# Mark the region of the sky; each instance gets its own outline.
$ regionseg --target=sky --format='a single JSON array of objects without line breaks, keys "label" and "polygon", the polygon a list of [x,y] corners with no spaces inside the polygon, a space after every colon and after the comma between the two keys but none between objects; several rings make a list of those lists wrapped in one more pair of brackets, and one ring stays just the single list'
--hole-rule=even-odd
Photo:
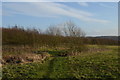
[{"label": "sky", "polygon": [[2,15],[2,27],[14,26],[16,24],[22,26],[26,28],[37,28],[44,30],[48,28],[51,25],[61,24],[65,22],[70,20],[72,21],[86,33],[86,36],[117,36],[118,34],[118,3],[116,2],[3,2],[2,5],[2,12],[3,14],[0,14],[0,16]]},{"label": "sky", "polygon": [[0,0],[3,2],[119,2],[119,0]]}]

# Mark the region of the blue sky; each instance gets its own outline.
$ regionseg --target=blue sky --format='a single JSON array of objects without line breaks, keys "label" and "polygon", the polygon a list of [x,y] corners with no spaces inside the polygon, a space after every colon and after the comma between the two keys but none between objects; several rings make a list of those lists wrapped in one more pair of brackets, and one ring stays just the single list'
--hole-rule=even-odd
[{"label": "blue sky", "polygon": [[116,2],[3,2],[2,5],[2,13],[3,11],[2,18],[3,16],[2,21],[3,21],[2,26],[5,27],[12,26],[16,24],[24,27],[28,27],[33,28],[33,27],[42,29],[43,30],[44,30],[51,25],[63,23],[66,21],[71,20],[76,24],[83,30],[85,31],[87,36],[93,36],[118,35],[118,3]]}]

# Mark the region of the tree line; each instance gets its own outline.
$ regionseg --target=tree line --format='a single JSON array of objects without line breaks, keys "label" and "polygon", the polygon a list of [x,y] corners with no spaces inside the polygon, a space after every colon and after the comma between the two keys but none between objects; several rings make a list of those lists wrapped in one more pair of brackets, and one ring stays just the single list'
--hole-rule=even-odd
[{"label": "tree line", "polygon": [[[81,45],[82,46],[86,44],[90,44],[105,45],[116,45],[119,43],[116,41],[108,39],[92,38],[85,37],[85,32],[80,29],[82,28],[80,28],[73,23],[72,21],[68,21],[63,24],[55,25],[51,25],[44,31],[43,31],[39,29],[27,29],[21,28],[18,26],[14,26],[10,28],[4,28],[3,26],[2,31],[2,45],[22,45],[27,46],[25,45],[36,47],[47,46],[51,47],[64,46],[72,47],[73,49],[73,47],[77,48],[79,46]],[[76,47],[74,46],[78,46]]]}]

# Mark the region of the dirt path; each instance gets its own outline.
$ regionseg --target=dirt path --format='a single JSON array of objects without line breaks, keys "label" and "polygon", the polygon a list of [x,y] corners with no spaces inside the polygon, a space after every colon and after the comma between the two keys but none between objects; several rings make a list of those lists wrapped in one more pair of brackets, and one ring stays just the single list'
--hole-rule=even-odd
[{"label": "dirt path", "polygon": [[50,78],[50,76],[53,71],[54,65],[55,65],[55,61],[56,57],[52,57],[54,58],[49,62],[48,72],[46,72],[46,76],[43,77],[47,78],[45,77]]}]

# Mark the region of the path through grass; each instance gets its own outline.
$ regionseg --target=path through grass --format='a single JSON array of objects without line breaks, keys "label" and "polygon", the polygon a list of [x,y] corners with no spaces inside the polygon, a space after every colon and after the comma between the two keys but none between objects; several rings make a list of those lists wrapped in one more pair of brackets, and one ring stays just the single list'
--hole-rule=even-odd
[{"label": "path through grass", "polygon": [[118,60],[118,54],[117,47],[110,47],[111,50],[107,51],[96,52],[92,53],[81,53],[81,55],[77,56],[59,57],[51,57],[42,63],[31,63],[20,65],[21,64],[15,65],[9,65],[3,66],[3,78],[18,78],[16,77],[25,78],[58,78],[78,78],[76,79],[85,78],[97,78],[104,79],[111,78],[115,78],[119,80],[120,70],[117,68],[119,67]]}]

